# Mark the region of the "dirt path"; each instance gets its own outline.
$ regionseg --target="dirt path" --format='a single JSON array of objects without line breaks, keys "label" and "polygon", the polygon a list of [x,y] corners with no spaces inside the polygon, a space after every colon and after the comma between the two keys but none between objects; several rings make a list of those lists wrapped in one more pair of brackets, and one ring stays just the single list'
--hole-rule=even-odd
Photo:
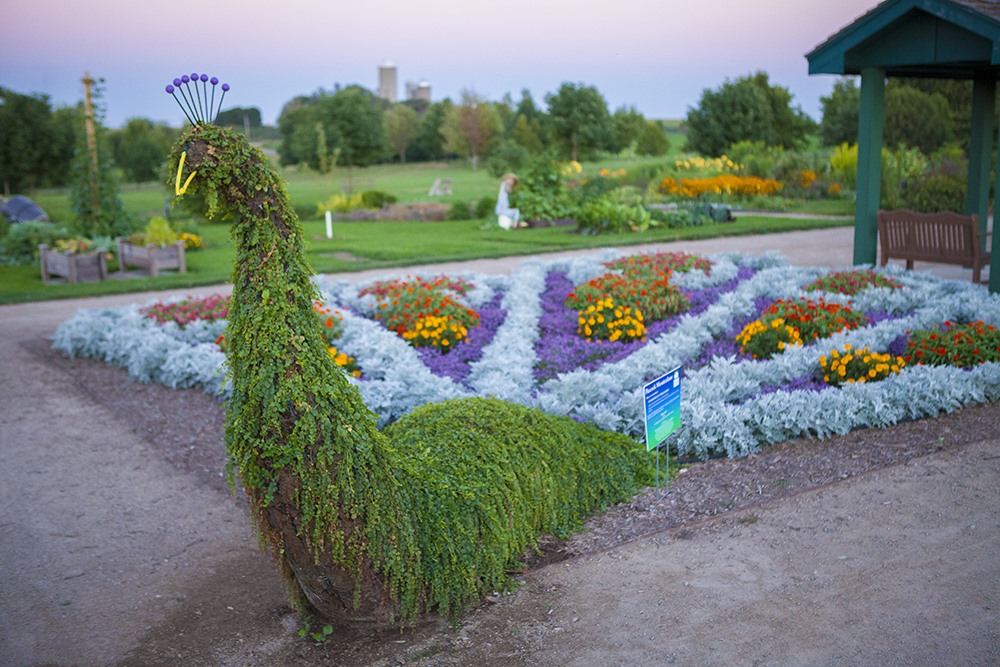
[{"label": "dirt path", "polygon": [[[145,301],[149,294],[0,307],[0,548],[0,665],[360,665],[891,664],[999,664],[1000,656],[1000,439],[975,442],[769,505],[630,543],[599,555],[529,572],[519,594],[499,598],[469,615],[459,629],[436,622],[413,631],[342,637],[318,648],[300,638],[271,564],[258,552],[239,500],[165,462],[127,414],[116,414],[31,350],[78,308]],[[739,240],[744,247],[686,244],[691,251],[752,250],[769,241]],[[818,254],[832,241],[827,229],[819,236],[786,236],[801,248],[807,239]],[[498,261],[473,270],[510,270]],[[827,251],[829,264],[848,262]],[[808,257],[797,263],[828,264]]]}]

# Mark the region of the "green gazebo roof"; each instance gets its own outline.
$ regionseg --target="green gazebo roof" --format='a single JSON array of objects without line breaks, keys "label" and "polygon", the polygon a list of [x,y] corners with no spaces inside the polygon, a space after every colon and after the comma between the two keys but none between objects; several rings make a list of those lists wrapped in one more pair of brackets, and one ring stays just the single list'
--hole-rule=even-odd
[{"label": "green gazebo roof", "polygon": [[887,0],[860,17],[805,55],[809,64],[809,74],[858,75],[863,68],[880,68],[889,76],[924,77],[962,79],[985,77],[1000,77],[1000,0]]}]

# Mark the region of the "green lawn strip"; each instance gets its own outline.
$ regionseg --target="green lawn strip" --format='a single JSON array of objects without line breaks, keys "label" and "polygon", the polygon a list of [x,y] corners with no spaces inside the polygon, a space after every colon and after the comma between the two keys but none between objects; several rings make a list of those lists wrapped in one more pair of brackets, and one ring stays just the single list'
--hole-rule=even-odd
[{"label": "green lawn strip", "polygon": [[[627,247],[633,245],[847,226],[853,223],[851,219],[780,218],[763,215],[740,215],[735,222],[678,229],[653,229],[640,233],[587,236],[576,234],[571,227],[534,228],[507,232],[482,228],[483,221],[411,222],[335,222],[333,239],[325,239],[325,222],[313,221],[304,223],[309,261],[318,273],[336,273],[532,254],[604,247]],[[188,272],[184,274],[168,271],[155,278],[110,279],[99,283],[41,284],[38,265],[0,267],[0,304],[159,290],[169,290],[224,283],[229,280],[235,252],[228,238],[229,226],[219,223],[203,224],[200,230],[207,247],[187,254]]]}]

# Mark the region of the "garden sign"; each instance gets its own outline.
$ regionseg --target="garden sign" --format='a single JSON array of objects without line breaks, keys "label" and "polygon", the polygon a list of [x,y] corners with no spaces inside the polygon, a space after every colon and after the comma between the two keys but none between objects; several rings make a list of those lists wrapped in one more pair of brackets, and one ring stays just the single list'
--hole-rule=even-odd
[{"label": "garden sign", "polygon": [[[645,430],[647,451],[659,447],[667,437],[681,425],[681,367],[679,366],[643,386]],[[659,456],[657,456],[657,486],[659,479]],[[669,480],[669,474],[664,475]]]}]

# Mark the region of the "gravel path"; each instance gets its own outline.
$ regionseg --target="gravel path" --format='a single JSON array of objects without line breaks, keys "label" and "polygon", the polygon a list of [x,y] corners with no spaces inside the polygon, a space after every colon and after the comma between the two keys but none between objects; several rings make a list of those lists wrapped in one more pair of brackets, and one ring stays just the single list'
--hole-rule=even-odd
[{"label": "gravel path", "polygon": [[[0,307],[0,500],[5,510],[0,521],[0,665],[339,665],[912,664],[1000,664],[1000,405],[977,406],[944,417],[817,442],[788,443],[746,460],[713,462],[684,474],[664,501],[640,498],[593,521],[591,533],[554,548],[556,562],[531,569],[519,594],[497,598],[470,614],[458,629],[437,621],[403,633],[394,629],[363,636],[340,634],[324,647],[300,640],[273,568],[258,551],[239,496],[229,496],[221,479],[221,410],[208,395],[134,384],[122,372],[94,362],[64,360],[49,352],[46,337],[78,308],[146,301],[152,294]],[[701,252],[778,249],[798,264],[841,266],[850,262],[842,228],[833,230],[657,247]],[[521,259],[462,265],[475,271],[507,271]]]}]

